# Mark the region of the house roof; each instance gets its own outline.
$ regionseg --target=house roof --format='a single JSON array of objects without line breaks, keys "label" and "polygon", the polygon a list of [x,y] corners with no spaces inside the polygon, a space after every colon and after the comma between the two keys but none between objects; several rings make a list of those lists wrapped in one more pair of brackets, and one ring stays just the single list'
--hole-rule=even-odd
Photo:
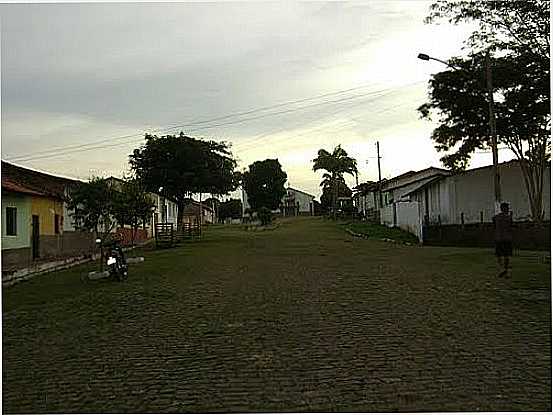
[{"label": "house roof", "polygon": [[296,192],[301,193],[310,197],[314,198],[316,197],[306,192],[290,187],[288,187],[287,190],[291,190]]},{"label": "house roof", "polygon": [[[401,175],[388,179],[383,184],[383,190],[388,191],[392,190],[409,185],[421,180],[425,180],[429,177],[418,177],[424,173],[433,171],[435,172],[434,176],[446,176],[452,173],[448,170],[434,167],[430,167],[419,171],[410,171]],[[397,182],[403,179],[407,179],[412,178],[413,180],[402,183]]]},{"label": "house roof", "polygon": [[[200,202],[196,201],[192,199],[187,199],[185,202],[185,210],[191,206],[198,208],[200,207]],[[213,210],[209,205],[208,205],[202,202],[202,204],[201,204],[204,210],[214,211]]]},{"label": "house roof", "polygon": [[2,189],[7,191],[26,194],[36,196],[48,196],[42,192],[37,191],[18,183],[13,181],[6,177],[2,177],[1,184]]},{"label": "house roof", "polygon": [[26,190],[29,195],[29,191],[35,192],[36,195],[50,196],[62,198],[67,187],[81,182],[78,180],[57,176],[26,168],[3,161],[1,164],[2,169],[1,173],[2,177],[2,187],[14,189],[17,188]]},{"label": "house roof", "polygon": [[442,180],[446,177],[449,177],[444,175],[438,175],[440,176],[435,176],[424,182],[415,188],[404,194],[401,196],[407,196],[415,193],[432,184]]},{"label": "house roof", "polygon": [[[403,196],[407,196],[415,193],[423,189],[428,186],[444,179],[447,177],[461,176],[465,174],[481,170],[488,169],[493,169],[493,164],[484,166],[459,172],[455,174],[442,175],[433,177],[432,179],[425,182],[403,195]],[[500,166],[504,166],[517,164],[520,162],[516,159],[515,159],[497,164]],[[550,164],[547,165],[550,166]]]},{"label": "house roof", "polygon": [[379,183],[377,182],[369,181],[360,184],[352,189],[355,193],[359,193],[363,195],[365,195],[369,192],[373,192],[378,190],[378,187]]}]

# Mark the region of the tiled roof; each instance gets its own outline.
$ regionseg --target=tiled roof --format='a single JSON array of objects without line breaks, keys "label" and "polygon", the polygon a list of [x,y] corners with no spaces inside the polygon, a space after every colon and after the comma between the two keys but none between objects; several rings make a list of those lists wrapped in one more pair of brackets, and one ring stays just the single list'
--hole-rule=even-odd
[{"label": "tiled roof", "polygon": [[72,179],[56,176],[26,168],[2,161],[1,165],[2,169],[2,187],[6,180],[6,185],[15,188],[14,184],[18,185],[20,188],[35,192],[42,195],[47,195],[60,198],[64,195],[66,187],[80,182]]},{"label": "tiled roof", "polygon": [[47,196],[43,193],[32,189],[21,184],[15,182],[6,177],[2,177],[1,184],[2,189],[13,192],[21,193],[38,196]]}]

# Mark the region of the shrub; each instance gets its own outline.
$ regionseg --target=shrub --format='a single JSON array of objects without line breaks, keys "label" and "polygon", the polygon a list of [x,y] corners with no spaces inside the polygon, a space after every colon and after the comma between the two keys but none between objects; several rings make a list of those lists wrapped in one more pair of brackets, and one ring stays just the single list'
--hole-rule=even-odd
[{"label": "shrub", "polygon": [[271,210],[265,207],[263,207],[259,209],[258,213],[258,217],[260,220],[262,225],[267,225],[271,223],[272,221],[272,214]]}]

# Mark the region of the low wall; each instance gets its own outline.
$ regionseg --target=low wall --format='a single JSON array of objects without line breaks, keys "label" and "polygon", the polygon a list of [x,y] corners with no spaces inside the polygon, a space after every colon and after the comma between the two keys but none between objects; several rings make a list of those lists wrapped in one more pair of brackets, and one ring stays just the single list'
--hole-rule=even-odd
[{"label": "low wall", "polygon": [[380,223],[387,226],[395,226],[394,215],[394,205],[387,205],[389,206],[385,206],[380,209]]},{"label": "low wall", "polygon": [[[424,245],[446,246],[477,247],[494,247],[494,227],[493,223],[481,223],[479,224],[453,225],[431,225],[423,226],[423,241]],[[550,221],[539,225],[532,222],[516,222],[513,226],[513,246],[515,249],[538,250],[550,250],[551,244]]]},{"label": "low wall", "polygon": [[[131,246],[133,242],[133,229],[127,228],[117,228],[116,232],[122,237],[122,246]],[[137,229],[134,238],[134,244],[141,244],[149,239],[147,229]]]},{"label": "low wall", "polygon": [[422,235],[421,222],[419,216],[419,206],[418,202],[400,202],[396,204],[396,226],[408,232],[414,234],[422,243]]},{"label": "low wall", "polygon": [[2,250],[2,271],[17,269],[19,267],[27,266],[32,262],[31,255],[31,248],[27,247],[28,248],[8,249]]},{"label": "low wall", "polygon": [[2,272],[12,272],[22,268],[26,268],[45,261],[54,260],[59,260],[74,257],[92,255],[95,251],[95,239],[93,233],[89,232],[67,231],[57,235],[41,235],[39,242],[39,250],[40,257],[35,261],[32,260],[31,248],[13,249],[6,249],[2,250]]}]

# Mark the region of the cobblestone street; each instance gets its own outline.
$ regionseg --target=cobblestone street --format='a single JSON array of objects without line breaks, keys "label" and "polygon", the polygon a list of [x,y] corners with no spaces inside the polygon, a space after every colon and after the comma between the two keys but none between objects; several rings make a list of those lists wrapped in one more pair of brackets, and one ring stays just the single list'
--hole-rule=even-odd
[{"label": "cobblestone street", "polygon": [[146,262],[131,266],[129,282],[81,282],[80,277],[90,266],[39,277],[3,291],[3,409],[5,413],[84,412],[160,412],[445,411],[551,411],[551,331],[550,266],[528,251],[516,253],[512,279],[498,279],[492,250],[409,246],[353,238],[331,222],[320,219],[287,220],[274,231],[247,232],[241,227],[210,227],[203,239],[168,250],[145,252]]}]

